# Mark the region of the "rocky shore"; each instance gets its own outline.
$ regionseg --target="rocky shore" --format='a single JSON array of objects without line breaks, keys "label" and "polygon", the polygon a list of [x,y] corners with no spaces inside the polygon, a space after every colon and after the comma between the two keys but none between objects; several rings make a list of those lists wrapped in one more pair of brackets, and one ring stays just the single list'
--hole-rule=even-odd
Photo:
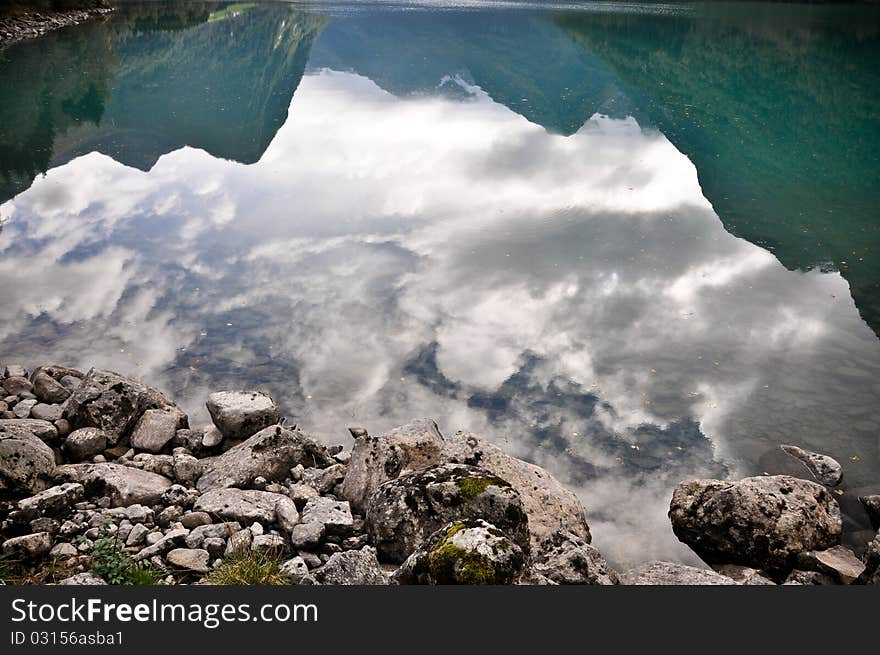
[{"label": "rocky shore", "polygon": [[[0,573],[7,584],[630,584],[795,585],[880,583],[880,532],[867,547],[863,560],[841,545],[842,516],[834,495],[820,482],[782,475],[747,478],[739,481],[687,480],[675,489],[669,512],[675,534],[710,566],[702,569],[668,562],[651,562],[623,572],[614,571],[591,544],[591,535],[580,499],[545,470],[510,456],[474,434],[442,435],[433,420],[419,419],[377,437],[352,426],[353,448],[323,445],[284,419],[273,399],[261,391],[219,391],[206,399],[213,425],[192,427],[186,414],[158,389],[108,370],[80,371],[61,366],[42,366],[32,371],[11,364],[3,371],[0,415]],[[841,480],[830,458],[797,449],[805,471],[828,482]],[[880,496],[861,499],[877,530],[880,525]]]},{"label": "rocky shore", "polygon": [[94,17],[107,14],[113,11],[112,7],[106,6],[100,6],[78,10],[42,12],[34,11],[19,12],[14,15],[6,16],[0,14],[0,49],[20,41],[42,36],[53,30],[82,23]]}]

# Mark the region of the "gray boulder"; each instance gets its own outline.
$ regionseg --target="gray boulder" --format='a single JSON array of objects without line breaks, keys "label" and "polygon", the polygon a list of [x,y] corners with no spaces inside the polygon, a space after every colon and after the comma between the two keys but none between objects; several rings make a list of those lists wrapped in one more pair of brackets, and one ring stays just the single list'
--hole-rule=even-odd
[{"label": "gray boulder", "polygon": [[237,532],[242,530],[241,524],[237,522],[226,522],[200,526],[192,529],[185,539],[186,547],[193,548],[201,548],[206,540],[216,538],[218,538],[225,541]]},{"label": "gray boulder", "polygon": [[442,462],[443,438],[435,422],[429,419],[417,419],[377,437],[371,437],[364,431],[352,433],[360,435],[355,442],[343,484],[343,494],[354,510],[361,513],[365,512],[369,498],[380,485],[401,475],[428,467]]},{"label": "gray boulder", "polygon": [[557,531],[545,538],[533,555],[532,571],[552,583],[563,585],[614,585],[619,583],[617,573],[609,567],[598,550],[573,533],[565,531]]},{"label": "gray boulder", "polygon": [[800,461],[813,478],[820,483],[829,486],[836,486],[842,481],[843,475],[843,470],[841,465],[834,459],[829,456],[803,449],[793,445],[780,445],[781,449],[786,453]]},{"label": "gray boulder", "polygon": [[57,365],[51,365],[47,366],[40,366],[34,370],[30,378],[33,383],[38,375],[45,374],[58,381],[62,381],[66,378],[71,378],[76,379],[78,384],[84,376],[82,372],[73,368]]},{"label": "gray boulder", "polygon": [[49,487],[56,467],[54,453],[27,425],[14,420],[0,420],[0,490],[5,490],[22,493],[37,493]]},{"label": "gray boulder", "polygon": [[178,483],[188,487],[195,487],[196,483],[203,471],[203,465],[198,459],[191,455],[183,453],[174,453],[172,461],[172,465],[173,477]]},{"label": "gray boulder", "polygon": [[11,557],[17,559],[31,560],[40,558],[48,554],[52,547],[52,536],[47,532],[40,532],[32,534],[9,538],[3,542],[2,547],[3,554]]},{"label": "gray boulder", "polygon": [[108,584],[104,580],[92,573],[88,572],[82,572],[64,579],[57,584],[61,585],[86,586],[103,586]]},{"label": "gray boulder", "polygon": [[836,501],[828,490],[817,483],[788,476],[761,476],[730,482],[715,480],[691,480],[680,483],[674,492],[669,513],[674,532],[679,539],[690,547],[708,564],[737,564],[770,571],[790,569],[795,556],[800,552],[829,548],[839,543],[842,527],[841,513]]},{"label": "gray boulder", "polygon": [[103,429],[111,445],[115,445],[119,440],[130,435],[137,422],[147,409],[171,408],[175,405],[159,390],[111,371],[92,368],[64,404],[65,414],[73,430],[85,427],[95,427]]},{"label": "gray boulder", "polygon": [[182,542],[188,534],[188,530],[182,528],[169,531],[153,543],[142,549],[132,557],[133,561],[138,561],[151,558],[157,555],[160,555],[170,550],[175,546]]},{"label": "gray boulder", "polygon": [[319,584],[328,585],[387,585],[390,581],[378,562],[375,549],[367,546],[359,550],[352,550],[333,554],[325,564],[313,572],[313,576]]},{"label": "gray boulder", "polygon": [[88,495],[94,497],[109,497],[112,507],[126,507],[132,505],[154,505],[161,502],[163,494],[172,484],[171,480],[160,475],[139,469],[111,463],[100,463],[96,464],[78,464],[58,466],[55,477],[82,483]]},{"label": "gray boulder", "polygon": [[166,562],[179,569],[200,573],[207,573],[211,570],[209,563],[209,555],[208,551],[203,549],[176,548],[169,551],[166,555]]},{"label": "gray boulder", "polygon": [[70,395],[70,390],[51,376],[44,372],[40,372],[35,374],[32,381],[33,385],[33,392],[38,399],[44,403],[51,404],[63,403]]},{"label": "gray boulder", "polygon": [[357,512],[365,512],[368,499],[382,483],[410,472],[447,462],[477,466],[508,482],[519,494],[528,519],[531,544],[534,548],[546,537],[558,530],[567,530],[589,543],[591,538],[583,507],[578,497],[544,469],[508,455],[500,449],[472,434],[460,432],[444,439],[434,422],[427,419],[418,419],[378,437],[371,437],[362,430],[355,432],[358,436],[351,454],[342,488],[343,495]]},{"label": "gray boulder", "polygon": [[149,409],[144,412],[136,424],[131,436],[131,444],[134,448],[154,453],[160,452],[176,436],[177,430],[185,428],[187,421],[186,415],[174,406],[160,409]]},{"label": "gray boulder", "polygon": [[222,433],[219,429],[212,425],[205,429],[202,433],[201,442],[202,448],[207,449],[211,449],[220,445],[223,441],[224,437]]},{"label": "gray boulder", "polygon": [[43,441],[49,443],[54,442],[58,435],[57,429],[53,424],[48,421],[30,418],[21,419],[17,418],[15,419],[0,419],[0,431],[4,426],[12,429],[19,428],[26,430]]},{"label": "gray boulder", "polygon": [[108,442],[106,433],[102,429],[91,427],[81,428],[70,433],[64,441],[62,448],[70,459],[75,462],[88,460],[97,455],[102,453],[107,447]]},{"label": "gray boulder", "polygon": [[462,585],[487,585],[510,584],[516,581],[523,571],[526,558],[519,546],[495,526],[480,519],[470,519],[447,524],[429,536],[416,552],[411,554],[394,575],[395,581],[401,584]]},{"label": "gray boulder", "polygon": [[315,522],[313,523],[300,523],[294,526],[290,533],[290,537],[291,545],[297,550],[307,550],[318,546],[324,538],[325,534],[324,524]]},{"label": "gray boulder", "polygon": [[737,585],[735,581],[711,570],[700,569],[682,564],[658,561],[643,564],[627,571],[621,575],[621,583],[625,585],[655,585],[659,586],[682,585],[690,586],[697,585]]},{"label": "gray boulder", "polygon": [[578,497],[545,469],[508,455],[497,447],[471,434],[459,432],[446,439],[443,453],[445,460],[477,466],[507,481],[520,496],[528,521],[531,543],[534,547],[557,530],[564,530],[573,533],[589,544],[591,537],[583,506]]},{"label": "gray boulder", "polygon": [[305,576],[309,574],[308,566],[302,557],[297,556],[284,562],[280,568],[280,572],[285,576],[293,583],[297,583]]},{"label": "gray boulder", "polygon": [[54,404],[38,403],[32,407],[30,414],[33,419],[42,420],[54,423],[62,418],[62,410],[60,405]]},{"label": "gray boulder", "polygon": [[212,524],[212,519],[210,515],[205,512],[197,511],[199,512],[189,512],[183,515],[180,519],[181,524],[185,527],[191,530],[198,527]]},{"label": "gray boulder", "polygon": [[282,418],[277,406],[269,394],[259,391],[222,391],[210,394],[206,403],[209,412],[215,425],[225,438],[236,439],[245,439],[270,426],[278,424]]},{"label": "gray boulder", "polygon": [[281,494],[255,490],[244,490],[231,488],[213,490],[205,493],[196,500],[193,509],[198,512],[204,512],[210,515],[224,520],[237,521],[245,525],[257,522],[268,524],[275,523],[279,504],[281,513],[291,516],[297,512],[295,505],[289,498]]},{"label": "gray boulder", "polygon": [[322,525],[325,533],[331,535],[343,536],[349,533],[354,525],[354,520],[351,512],[350,505],[347,501],[339,501],[326,497],[316,497],[309,500],[303,509],[301,520],[302,524],[309,525]]},{"label": "gray boulder", "polygon": [[132,526],[132,527],[126,539],[125,543],[127,547],[138,546],[143,544],[147,534],[149,533],[149,529],[144,525],[139,523]]},{"label": "gray boulder", "polygon": [[20,401],[13,407],[12,412],[17,419],[28,419],[31,415],[31,411],[39,402],[35,399],[25,399]]},{"label": "gray boulder", "polygon": [[2,386],[6,393],[6,394],[15,396],[24,393],[33,393],[33,386],[31,382],[27,377],[21,376],[12,376],[2,380]]},{"label": "gray boulder", "polygon": [[529,550],[528,521],[519,495],[508,482],[477,467],[460,464],[443,464],[403,475],[380,486],[370,498],[366,518],[368,532],[381,557],[392,562],[402,562],[430,535],[448,523],[468,519],[484,519],[506,534],[525,551]]},{"label": "gray boulder", "polygon": [[73,505],[81,500],[84,494],[83,484],[75,483],[66,483],[45,490],[33,496],[18,501],[18,510],[28,521],[43,516],[49,516],[56,517],[66,513],[71,509]]},{"label": "gray boulder", "polygon": [[20,377],[27,378],[28,374],[27,369],[20,365],[13,364],[5,366],[4,371],[3,378]]},{"label": "gray boulder", "polygon": [[251,486],[256,478],[261,477],[268,481],[281,481],[288,477],[290,469],[300,464],[322,468],[332,465],[334,461],[327,452],[325,447],[320,445],[300,432],[276,426],[272,426],[264,429],[219,456],[206,461],[204,471],[197,483],[197,488],[201,491],[226,487],[234,487],[245,488]]},{"label": "gray boulder", "polygon": [[317,493],[322,495],[331,493],[339,483],[343,482],[346,475],[346,466],[342,464],[336,463],[324,469],[308,468],[304,470],[302,478],[302,483],[312,487]]}]

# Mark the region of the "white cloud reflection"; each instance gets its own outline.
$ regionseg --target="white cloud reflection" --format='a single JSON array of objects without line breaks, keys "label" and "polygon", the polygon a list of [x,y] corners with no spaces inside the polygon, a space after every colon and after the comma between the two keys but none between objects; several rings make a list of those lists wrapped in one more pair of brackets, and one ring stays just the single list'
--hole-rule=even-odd
[{"label": "white cloud reflection", "polygon": [[[541,463],[579,487],[599,547],[618,560],[692,557],[672,537],[665,514],[672,485],[686,473],[718,470],[704,439],[682,432],[677,421],[690,416],[716,446],[716,456],[742,472],[754,471],[773,444],[794,440],[844,459],[856,452],[874,468],[848,473],[851,485],[867,484],[877,469],[879,347],[853,306],[840,275],[786,271],[768,252],[727,234],[700,191],[694,167],[664,136],[627,121],[595,116],[570,138],[550,134],[476,90],[467,102],[440,96],[399,99],[357,75],[325,71],[302,78],[287,121],[259,163],[247,167],[186,148],[165,156],[146,174],[93,153],[54,170],[1,210],[10,220],[0,235],[0,325],[4,354],[17,359],[109,366],[172,389],[201,420],[206,391],[231,384],[268,386],[303,427],[338,441],[346,424],[365,424],[374,432],[422,414],[437,417],[446,431],[469,429],[486,434],[511,452]],[[649,452],[672,463],[693,451],[701,453],[678,467],[639,465]],[[669,431],[658,437],[636,432],[644,422]]]}]

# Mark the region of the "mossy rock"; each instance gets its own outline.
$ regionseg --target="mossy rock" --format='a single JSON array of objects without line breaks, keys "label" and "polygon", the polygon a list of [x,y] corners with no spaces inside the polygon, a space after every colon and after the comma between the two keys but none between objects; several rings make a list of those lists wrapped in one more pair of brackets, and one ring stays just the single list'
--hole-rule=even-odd
[{"label": "mossy rock", "polygon": [[403,584],[479,585],[500,585],[513,583],[522,573],[525,561],[523,550],[496,527],[480,519],[470,519],[448,524],[429,537],[420,549],[410,556],[395,575],[396,581]]},{"label": "mossy rock", "polygon": [[482,519],[494,526],[527,553],[529,548],[528,522],[519,494],[504,480],[480,468],[461,464],[442,464],[404,475],[381,485],[370,497],[366,517],[369,533],[382,559],[392,562],[402,563],[425,539],[444,525],[460,521]]}]

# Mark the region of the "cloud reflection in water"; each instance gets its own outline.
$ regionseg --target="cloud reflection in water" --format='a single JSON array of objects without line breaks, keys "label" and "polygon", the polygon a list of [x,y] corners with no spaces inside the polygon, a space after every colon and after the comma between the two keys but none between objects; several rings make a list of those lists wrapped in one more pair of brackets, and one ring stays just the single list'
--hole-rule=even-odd
[{"label": "cloud reflection in water", "polygon": [[[164,156],[148,174],[93,153],[54,170],[0,211],[9,221],[0,234],[3,350],[21,359],[111,367],[162,385],[202,420],[207,391],[242,384],[269,388],[299,425],[337,442],[348,424],[364,424],[374,433],[418,415],[435,416],[445,431],[467,429],[484,433],[509,451],[546,466],[579,489],[598,545],[614,559],[693,558],[673,538],[665,514],[672,485],[684,476],[759,472],[762,456],[781,441],[795,441],[845,459],[852,452],[877,463],[879,347],[856,312],[840,275],[787,271],[768,252],[726,233],[699,188],[695,168],[660,132],[642,130],[634,121],[593,116],[574,136],[551,135],[472,87],[456,92],[399,99],[358,75],[324,70],[304,77],[292,103],[290,117],[258,164],[243,166],[187,147]],[[849,485],[867,484],[875,471],[852,472]]]}]

